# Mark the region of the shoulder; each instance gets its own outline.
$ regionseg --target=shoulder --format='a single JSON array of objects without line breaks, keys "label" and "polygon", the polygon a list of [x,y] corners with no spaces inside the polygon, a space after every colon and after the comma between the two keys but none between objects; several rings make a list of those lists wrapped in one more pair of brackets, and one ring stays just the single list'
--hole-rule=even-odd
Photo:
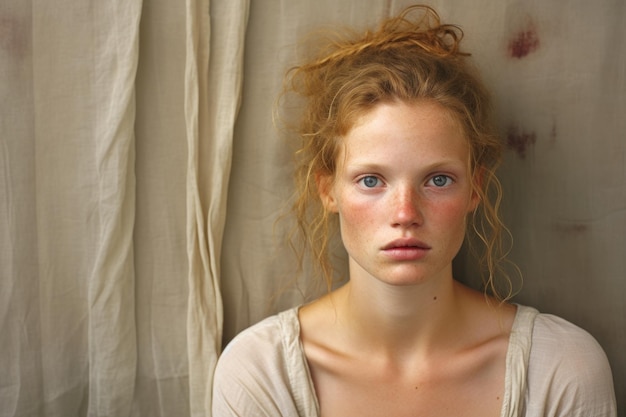
[{"label": "shoulder", "polygon": [[[265,319],[241,332],[227,345],[218,360],[214,377],[217,389],[223,389],[229,384],[240,382],[251,383],[247,380],[263,380],[267,378],[275,379],[283,377],[282,372],[285,366],[285,352],[283,346],[288,338],[298,338],[297,334],[291,334],[280,322],[286,320],[284,316],[276,315]],[[290,311],[281,314],[290,315]]]},{"label": "shoulder", "polygon": [[243,331],[228,344],[219,358],[214,374],[213,387],[213,415],[228,416],[267,415],[292,415],[296,407],[292,400],[294,379],[301,370],[293,369],[298,363],[299,330],[296,309],[292,309],[266,319]]},{"label": "shoulder", "polygon": [[[568,357],[562,353],[586,356],[599,356],[604,357],[604,353],[595,338],[585,330],[570,322],[560,317],[550,314],[545,314],[539,313],[535,319],[533,331],[533,348],[545,347],[552,348],[559,348],[559,356]],[[561,351],[565,348],[565,352]]]},{"label": "shoulder", "polygon": [[[244,330],[228,343],[221,355],[218,362],[218,366],[235,365],[250,362],[255,356],[262,356],[265,362],[270,358],[268,354],[276,359],[277,348],[281,347],[283,338],[290,336],[284,332],[280,322],[284,319],[279,315],[274,315],[263,320],[255,324]],[[281,314],[289,314],[290,310]]]},{"label": "shoulder", "polygon": [[534,361],[543,362],[549,357],[555,368],[564,368],[571,365],[572,370],[582,371],[592,366],[596,369],[605,369],[604,365],[608,363],[605,353],[594,337],[586,331],[565,319],[549,314],[538,314],[535,320],[532,337],[531,362],[528,366],[532,366]]},{"label": "shoulder", "polygon": [[530,354],[528,365],[528,409],[541,408],[540,415],[553,415],[582,416],[586,415],[603,416],[615,416],[615,401],[612,375],[606,355],[596,339],[586,331],[562,318],[548,314],[537,314],[534,321]]}]

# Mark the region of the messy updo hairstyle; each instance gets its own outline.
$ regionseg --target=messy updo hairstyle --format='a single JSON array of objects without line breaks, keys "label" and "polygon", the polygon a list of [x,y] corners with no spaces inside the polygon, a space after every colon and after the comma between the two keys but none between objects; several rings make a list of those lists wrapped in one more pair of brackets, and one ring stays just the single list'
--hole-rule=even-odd
[{"label": "messy updo hairstyle", "polygon": [[348,133],[358,118],[379,104],[397,101],[409,103],[424,101],[436,102],[458,121],[470,146],[470,168],[474,178],[473,187],[480,197],[479,207],[469,219],[468,233],[479,237],[468,239],[481,244],[480,258],[483,264],[485,290],[503,301],[510,296],[510,291],[502,293],[495,281],[496,276],[504,276],[510,289],[510,283],[500,264],[505,257],[501,235],[507,232],[498,214],[501,197],[501,187],[495,173],[501,159],[502,146],[492,124],[488,92],[467,59],[469,55],[459,49],[463,33],[457,25],[442,24],[435,10],[425,6],[411,6],[395,17],[384,20],[376,30],[333,37],[314,58],[288,71],[285,87],[287,93],[297,93],[305,102],[297,130],[301,142],[296,153],[296,192],[293,207],[302,244],[299,256],[301,264],[307,250],[314,266],[318,267],[329,289],[333,285],[334,273],[329,251],[330,237],[337,232],[336,215],[324,209],[316,185],[316,176],[335,177],[336,163],[342,137]]}]

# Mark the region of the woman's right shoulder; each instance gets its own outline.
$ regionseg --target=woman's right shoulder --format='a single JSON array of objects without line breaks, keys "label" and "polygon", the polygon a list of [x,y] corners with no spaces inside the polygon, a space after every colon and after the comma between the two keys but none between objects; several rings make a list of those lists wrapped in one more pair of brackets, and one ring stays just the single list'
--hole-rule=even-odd
[{"label": "woman's right shoulder", "polygon": [[242,331],[228,343],[219,358],[217,367],[228,367],[230,371],[234,367],[244,367],[249,370],[251,365],[258,367],[281,359],[281,353],[284,349],[285,342],[288,342],[290,338],[299,338],[299,333],[296,309],[291,309],[266,318]]},{"label": "woman's right shoulder", "polygon": [[300,385],[307,386],[306,381],[302,382],[298,375],[305,375],[306,371],[300,347],[297,309],[295,308],[265,319],[243,331],[228,344],[218,360],[213,379],[213,415],[226,416],[248,416],[299,415],[299,403],[294,401],[294,392],[298,391]]}]

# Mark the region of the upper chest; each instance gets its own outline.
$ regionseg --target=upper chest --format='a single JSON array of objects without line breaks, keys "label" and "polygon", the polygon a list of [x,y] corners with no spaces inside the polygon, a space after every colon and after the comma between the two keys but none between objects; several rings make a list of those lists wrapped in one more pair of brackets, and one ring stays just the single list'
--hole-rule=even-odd
[{"label": "upper chest", "polygon": [[497,343],[479,352],[469,352],[445,359],[439,358],[426,364],[416,364],[410,369],[399,369],[379,363],[375,360],[367,361],[344,358],[336,358],[311,355],[309,366],[323,417],[341,416],[345,417],[354,416],[365,417],[369,416],[400,417],[477,416],[484,417],[500,415],[505,387],[506,361],[506,345],[499,347]]}]

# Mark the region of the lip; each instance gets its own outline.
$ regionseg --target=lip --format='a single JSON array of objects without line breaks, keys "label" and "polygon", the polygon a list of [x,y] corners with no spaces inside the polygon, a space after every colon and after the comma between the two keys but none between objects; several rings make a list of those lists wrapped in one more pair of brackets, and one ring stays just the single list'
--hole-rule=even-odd
[{"label": "lip", "polygon": [[399,261],[410,261],[419,260],[425,257],[427,253],[431,248],[430,246],[423,242],[413,238],[401,238],[388,243],[384,246],[382,248],[383,253],[392,260]]},{"label": "lip", "polygon": [[408,248],[430,249],[430,246],[423,242],[417,239],[411,238],[401,238],[393,241],[385,245],[382,249],[385,250]]}]

